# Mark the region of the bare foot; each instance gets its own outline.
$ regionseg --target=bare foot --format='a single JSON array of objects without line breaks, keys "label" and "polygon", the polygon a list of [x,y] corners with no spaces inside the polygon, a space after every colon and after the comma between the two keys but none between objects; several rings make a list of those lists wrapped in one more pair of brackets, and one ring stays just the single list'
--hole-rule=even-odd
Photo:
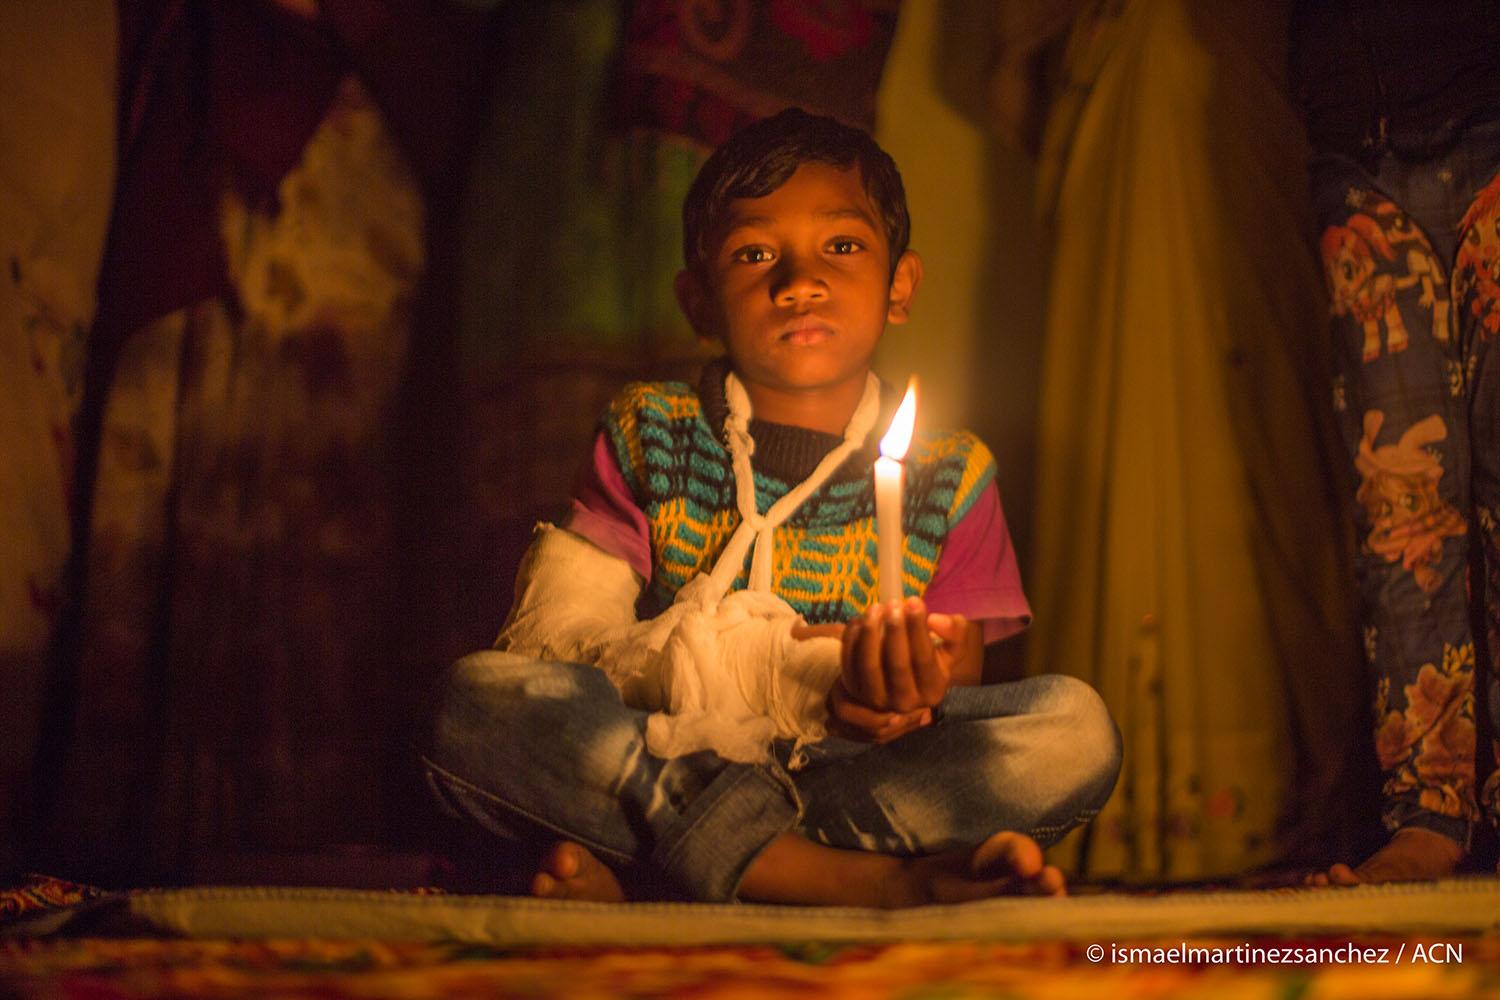
[{"label": "bare foot", "polygon": [[1066,896],[1065,880],[1060,870],[1045,863],[1041,848],[1032,838],[1017,832],[1008,831],[995,834],[975,848],[962,848],[913,860],[908,864],[907,878],[895,882],[892,906],[906,906],[933,903],[955,903],[1004,895]]},{"label": "bare foot", "polygon": [[978,845],[915,858],[900,858],[883,854],[826,847],[789,833],[776,838],[750,863],[740,887],[741,898],[766,902],[814,905],[846,905],[885,908],[897,908],[938,903],[953,903],[1010,894],[1066,895],[1065,882],[1059,869],[1045,864],[1040,847],[1029,837],[1017,832],[1001,832]]},{"label": "bare foot", "polygon": [[624,902],[626,897],[614,873],[583,846],[572,842],[559,842],[546,852],[539,863],[539,870],[532,880],[532,895],[543,898],[581,900],[604,902]]},{"label": "bare foot", "polygon": [[1359,884],[1438,879],[1452,874],[1463,856],[1462,847],[1452,839],[1424,828],[1407,827],[1398,831],[1387,844],[1355,869],[1344,863],[1333,864],[1326,873],[1319,872],[1308,877],[1307,884],[1317,886],[1350,886]]}]

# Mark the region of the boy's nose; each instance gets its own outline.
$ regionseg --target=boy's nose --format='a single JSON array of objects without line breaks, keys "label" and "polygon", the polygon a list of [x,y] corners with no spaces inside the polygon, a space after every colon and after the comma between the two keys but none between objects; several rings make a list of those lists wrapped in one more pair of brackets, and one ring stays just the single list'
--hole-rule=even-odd
[{"label": "boy's nose", "polygon": [[773,298],[779,306],[796,306],[803,303],[822,301],[828,297],[828,287],[811,269],[794,261],[788,261],[772,290]]}]

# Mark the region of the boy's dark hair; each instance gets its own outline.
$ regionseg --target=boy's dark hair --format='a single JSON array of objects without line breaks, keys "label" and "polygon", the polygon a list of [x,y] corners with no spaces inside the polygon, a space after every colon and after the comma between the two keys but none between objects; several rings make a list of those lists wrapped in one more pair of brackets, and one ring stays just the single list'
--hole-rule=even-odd
[{"label": "boy's dark hair", "polygon": [[707,262],[731,200],[762,197],[776,191],[802,164],[813,162],[829,164],[843,169],[857,167],[864,189],[879,215],[890,248],[892,273],[910,238],[910,221],[901,176],[892,158],[865,131],[798,108],[787,108],[736,133],[709,157],[694,180],[683,204],[683,249],[687,269],[705,276]]}]

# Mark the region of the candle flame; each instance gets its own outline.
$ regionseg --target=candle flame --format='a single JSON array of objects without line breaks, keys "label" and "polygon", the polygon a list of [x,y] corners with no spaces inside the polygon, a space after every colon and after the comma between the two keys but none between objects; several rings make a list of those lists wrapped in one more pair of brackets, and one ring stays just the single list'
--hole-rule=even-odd
[{"label": "candle flame", "polygon": [[905,395],[895,413],[887,432],[880,442],[879,449],[883,456],[898,460],[904,458],[910,444],[914,429],[916,402],[916,379],[914,375],[909,381]]}]

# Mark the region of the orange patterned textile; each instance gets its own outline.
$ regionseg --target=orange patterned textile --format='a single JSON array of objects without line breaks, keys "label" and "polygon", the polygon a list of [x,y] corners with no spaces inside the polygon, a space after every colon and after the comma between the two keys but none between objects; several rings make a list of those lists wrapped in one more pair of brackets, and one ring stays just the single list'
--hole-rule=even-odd
[{"label": "orange patterned textile", "polygon": [[[574,998],[649,997],[707,1000],[769,996],[873,1000],[930,997],[946,1000],[1103,996],[1170,998],[1319,996],[1331,998],[1432,997],[1500,997],[1500,936],[1405,942],[1408,955],[1417,943],[1461,947],[1462,962],[1345,966],[1093,965],[1080,946],[1051,941],[1031,944],[935,943],[826,947],[810,944],[701,948],[500,950],[470,945],[358,941],[273,940],[260,942],[97,939],[66,941],[7,941],[0,944],[0,993],[20,998],[81,996],[123,998],[166,996],[311,998],[402,997],[407,999],[480,997]],[[1371,937],[1355,943],[1395,955],[1401,940]],[[1254,942],[1286,946],[1344,945],[1345,941]],[[1188,941],[1192,945],[1232,947],[1241,941]],[[1135,944],[1181,946],[1176,941]]]},{"label": "orange patterned textile", "polygon": [[30,875],[18,886],[0,889],[0,923],[28,914],[48,909],[68,907],[103,897],[106,893],[98,888],[40,875]]}]

